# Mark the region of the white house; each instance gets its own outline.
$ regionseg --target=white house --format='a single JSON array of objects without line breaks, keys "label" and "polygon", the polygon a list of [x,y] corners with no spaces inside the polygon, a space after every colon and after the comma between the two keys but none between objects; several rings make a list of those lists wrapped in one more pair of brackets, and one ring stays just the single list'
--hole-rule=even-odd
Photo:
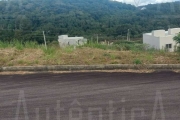
[{"label": "white house", "polygon": [[160,49],[167,49],[168,51],[173,52],[175,48],[176,43],[173,39],[174,36],[176,35],[180,32],[180,28],[170,28],[172,29],[168,29],[168,31],[162,30],[155,30],[150,33],[147,33],[143,34],[143,42],[144,44],[148,44],[151,48]]},{"label": "white house", "polygon": [[58,40],[60,47],[73,46],[83,45],[83,44],[87,43],[87,39],[86,39],[83,37],[68,37],[68,35],[60,35],[59,37],[58,35]]}]

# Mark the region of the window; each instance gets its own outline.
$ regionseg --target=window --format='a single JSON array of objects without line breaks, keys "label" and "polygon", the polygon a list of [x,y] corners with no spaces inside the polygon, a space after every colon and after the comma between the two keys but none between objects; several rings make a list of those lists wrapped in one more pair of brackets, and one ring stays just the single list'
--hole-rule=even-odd
[{"label": "window", "polygon": [[166,47],[167,49],[172,48],[172,44],[166,44]]}]

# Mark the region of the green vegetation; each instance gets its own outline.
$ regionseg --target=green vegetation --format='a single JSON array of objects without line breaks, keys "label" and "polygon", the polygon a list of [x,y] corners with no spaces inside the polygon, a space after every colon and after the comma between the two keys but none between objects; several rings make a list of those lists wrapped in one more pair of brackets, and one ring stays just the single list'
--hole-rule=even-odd
[{"label": "green vegetation", "polygon": [[139,59],[135,59],[134,62],[134,64],[142,64],[141,60]]},{"label": "green vegetation", "polygon": [[[148,48],[149,47],[137,39],[142,38],[142,33],[157,29],[166,29],[175,27],[179,27],[180,2],[165,3],[142,6],[147,8],[141,11],[141,7],[137,7],[127,4],[110,0],[20,0],[1,0],[0,5],[0,66],[27,65],[38,65],[81,64],[151,64],[149,63],[158,64],[180,63],[179,53],[169,53]],[[70,36],[83,36],[89,39],[88,43],[82,46],[76,47],[71,46],[60,49],[57,42],[57,36],[62,34],[67,34]],[[46,50],[43,44],[44,40],[43,39],[42,31],[45,31],[48,47]],[[127,32],[128,28],[130,31],[130,35],[132,39],[136,39],[136,41],[126,41]],[[177,43],[180,43],[180,34],[175,39]],[[99,43],[96,42],[97,36]],[[172,10],[172,5],[174,9]]]},{"label": "green vegetation", "polygon": [[84,45],[86,47],[97,48],[105,50],[111,50],[126,51],[130,50],[133,51],[145,51],[143,50],[148,49],[148,46],[144,44],[140,41],[119,41],[121,40],[113,42],[112,43],[108,45],[107,41],[106,43],[104,43],[100,44],[96,42],[89,42],[88,44]]},{"label": "green vegetation", "polygon": [[[63,34],[67,34],[70,36],[83,36],[87,38],[96,38],[97,34],[99,34],[99,41],[104,40],[126,40],[127,30],[130,29],[130,34],[131,38],[138,38],[142,37],[142,32],[148,32],[155,29],[166,29],[175,27],[179,27],[180,2],[168,3],[157,4],[147,5],[145,10],[141,10],[140,11],[141,7],[137,7],[127,4],[110,0],[20,0],[0,0],[0,41],[13,41],[13,39],[17,39],[23,41],[29,41],[27,40],[35,41],[39,43],[43,43],[43,38],[42,31],[45,31],[46,37],[48,41],[57,40],[57,36]],[[131,46],[126,46],[127,50]]]},{"label": "green vegetation", "polygon": [[180,44],[180,33],[178,34],[173,38],[176,42],[178,44]]},{"label": "green vegetation", "polygon": [[180,45],[179,47],[180,41],[180,33],[178,34],[173,38],[176,43],[178,46],[177,47],[177,51],[180,52]]},{"label": "green vegetation", "polygon": [[[72,64],[79,65],[83,64],[87,65],[94,64],[172,64],[170,63],[176,64],[180,63],[179,54],[162,51],[151,49],[147,49],[146,45],[144,45],[140,42],[122,41],[121,42],[117,41],[110,45],[106,44],[100,44],[94,43],[92,42],[82,46],[76,47],[71,46],[64,48],[59,48],[59,46],[56,42],[50,43],[49,42],[48,47],[49,48],[45,49],[44,45],[41,45],[34,42],[23,42],[15,40],[13,41],[15,42],[0,42],[0,66],[13,66],[17,65],[19,66],[24,65],[22,66],[37,65],[68,65]],[[127,46],[129,46],[128,50]]]},{"label": "green vegetation", "polygon": [[17,48],[15,49],[21,50],[25,48],[36,48],[40,46],[40,45],[37,44],[37,42],[29,41],[25,41],[23,42],[18,40],[14,40],[9,42],[7,41],[0,41],[0,48]]}]

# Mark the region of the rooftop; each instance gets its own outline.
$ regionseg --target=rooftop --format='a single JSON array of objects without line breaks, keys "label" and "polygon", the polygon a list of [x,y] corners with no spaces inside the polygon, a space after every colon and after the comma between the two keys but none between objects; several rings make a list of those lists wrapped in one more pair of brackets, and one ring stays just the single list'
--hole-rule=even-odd
[{"label": "rooftop", "polygon": [[180,28],[170,28],[172,29],[168,29],[168,31],[162,30],[154,30],[150,33],[146,33],[144,34],[149,35],[157,37],[163,36],[161,37],[166,36],[174,35],[180,33]]}]

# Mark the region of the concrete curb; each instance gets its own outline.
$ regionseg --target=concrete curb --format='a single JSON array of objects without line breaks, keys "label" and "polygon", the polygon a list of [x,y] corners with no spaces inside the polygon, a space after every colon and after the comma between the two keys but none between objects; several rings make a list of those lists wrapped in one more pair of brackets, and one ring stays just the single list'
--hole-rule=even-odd
[{"label": "concrete curb", "polygon": [[108,65],[57,65],[51,66],[53,65],[45,66],[20,66],[4,67],[0,67],[0,72],[4,72],[21,71],[37,72],[54,71],[70,71],[87,70],[125,70],[132,69],[136,70],[147,69],[152,70],[150,69],[157,70],[180,70],[180,64],[154,64],[142,65],[124,64],[110,64]]}]

